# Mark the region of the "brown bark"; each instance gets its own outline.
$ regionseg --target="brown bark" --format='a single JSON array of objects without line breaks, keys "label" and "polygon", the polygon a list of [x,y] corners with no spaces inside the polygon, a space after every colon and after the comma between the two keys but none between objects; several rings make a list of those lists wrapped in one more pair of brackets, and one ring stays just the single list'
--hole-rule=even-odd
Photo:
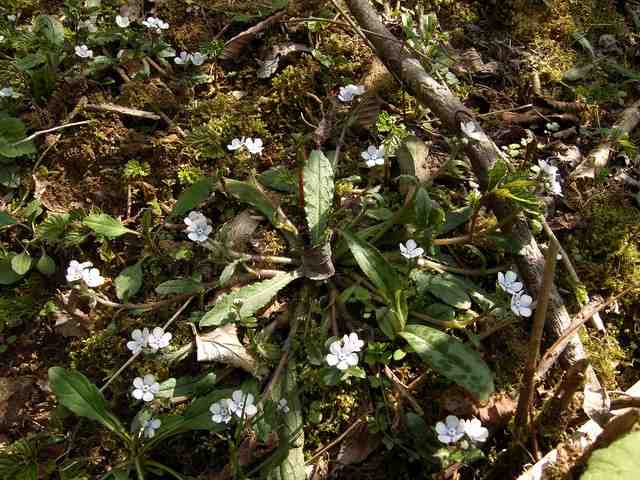
[{"label": "brown bark", "polygon": [[[410,57],[404,50],[402,42],[394,38],[379,19],[377,12],[373,9],[368,0],[346,0],[347,5],[375,49],[377,54],[389,71],[401,81],[406,89],[439,118],[445,128],[454,133],[460,133],[460,121],[473,121],[477,130],[482,131],[471,112],[451,92],[446,86],[439,83],[428,74],[417,59]],[[519,216],[504,228],[522,247],[515,261],[531,295],[537,298],[541,289],[545,260],[524,218]],[[486,188],[488,173],[491,167],[503,155],[490,137],[486,136],[482,141],[467,142],[466,152],[481,186]],[[572,322],[557,290],[553,285],[547,315],[547,332],[552,339],[559,338]],[[573,364],[578,359],[584,357],[584,351],[578,336],[574,335],[564,351],[564,360],[569,364]],[[491,208],[500,220],[512,217],[513,209],[510,205],[497,201]]]}]

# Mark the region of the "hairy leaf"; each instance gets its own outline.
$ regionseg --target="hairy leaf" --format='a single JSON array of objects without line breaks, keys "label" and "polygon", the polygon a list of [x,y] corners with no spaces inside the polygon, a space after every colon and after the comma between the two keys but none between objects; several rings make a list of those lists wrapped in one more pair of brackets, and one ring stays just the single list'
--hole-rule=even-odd
[{"label": "hairy leaf", "polygon": [[480,400],[484,401],[494,392],[494,386],[492,373],[480,355],[475,351],[456,338],[434,328],[424,325],[407,325],[404,331],[398,334],[404,338],[420,357],[424,361],[441,374],[465,388]]},{"label": "hairy leaf", "polygon": [[55,273],[56,267],[55,261],[51,257],[44,253],[38,260],[36,267],[38,271],[45,275],[52,275]]},{"label": "hairy leaf", "polygon": [[197,294],[202,292],[204,288],[201,282],[188,278],[186,279],[177,279],[164,282],[157,286],[155,290],[159,295],[180,294]]},{"label": "hairy leaf", "polygon": [[11,260],[11,266],[14,272],[19,275],[24,275],[30,270],[32,263],[32,258],[27,251],[14,256]]},{"label": "hairy leaf", "polygon": [[325,155],[319,150],[313,150],[310,155],[304,167],[303,173],[304,205],[308,225],[311,236],[312,245],[318,245],[324,238],[333,201],[334,191],[334,173],[331,164]]},{"label": "hairy leaf", "polygon": [[273,278],[246,286],[234,292],[223,295],[217,301],[213,308],[206,313],[199,322],[200,327],[209,326],[217,326],[223,324],[230,316],[234,307],[234,303],[240,306],[238,310],[240,318],[247,318],[251,316],[270,302],[281,289],[285,287],[291,282],[302,275],[298,270],[277,275]]},{"label": "hairy leaf", "polygon": [[103,214],[93,214],[89,215],[83,220],[83,224],[91,229],[96,233],[111,239],[116,238],[127,233],[138,235],[136,231],[126,228],[121,222],[121,221],[107,214],[101,213]]},{"label": "hairy leaf", "polygon": [[638,472],[640,472],[640,458],[637,453],[640,452],[640,432],[636,431],[628,434],[616,440],[607,447],[596,450],[589,459],[586,472],[581,477],[582,480],[634,480],[638,478]]}]

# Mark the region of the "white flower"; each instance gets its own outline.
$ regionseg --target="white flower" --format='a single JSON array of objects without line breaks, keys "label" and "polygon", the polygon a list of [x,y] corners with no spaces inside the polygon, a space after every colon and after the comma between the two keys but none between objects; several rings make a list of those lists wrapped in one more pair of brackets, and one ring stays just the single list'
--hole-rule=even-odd
[{"label": "white flower", "polygon": [[17,16],[13,14],[11,14],[6,16],[7,20],[11,22],[15,22],[17,20]]},{"label": "white flower", "polygon": [[365,91],[365,87],[362,85],[355,85],[351,84],[344,87],[340,87],[338,95],[338,99],[343,102],[347,103],[352,101],[355,96],[362,95]]},{"label": "white flower", "polygon": [[288,414],[290,410],[287,399],[281,398],[278,403],[277,406],[277,410],[284,414]]},{"label": "white flower", "polygon": [[148,336],[148,346],[150,350],[154,353],[160,349],[164,348],[168,346],[172,337],[172,334],[168,332],[165,332],[163,328],[159,327],[155,327],[152,331]]},{"label": "white flower", "polygon": [[553,178],[557,175],[558,171],[557,167],[553,166],[544,160],[538,160],[538,165],[540,169],[540,171],[544,173],[546,175]]},{"label": "white flower", "polygon": [[476,123],[472,120],[460,123],[460,128],[463,134],[467,137],[475,141],[481,142],[487,139],[486,134],[477,127]]},{"label": "white flower", "polygon": [[411,259],[419,257],[424,254],[424,249],[418,246],[416,242],[412,238],[406,241],[406,246],[401,243],[399,245],[400,251],[402,256],[408,259]]},{"label": "white flower", "polygon": [[253,138],[247,138],[245,142],[245,146],[250,153],[253,154],[261,154],[264,147],[263,146],[263,141],[259,138],[251,139]]},{"label": "white flower", "polygon": [[380,146],[380,148],[376,148],[374,145],[370,145],[367,150],[362,152],[361,156],[366,162],[367,167],[372,167],[380,165],[384,165],[384,146]]},{"label": "white flower", "polygon": [[145,402],[150,402],[154,399],[160,388],[160,384],[156,382],[155,376],[148,374],[143,377],[136,377],[133,382],[134,390],[132,391],[132,395],[135,399],[139,400],[143,400]]},{"label": "white flower", "polygon": [[138,353],[148,346],[149,331],[147,327],[142,330],[138,329],[133,330],[131,336],[132,340],[127,343],[127,348],[134,354]]},{"label": "white flower", "polygon": [[115,23],[121,28],[125,28],[129,27],[130,23],[130,21],[129,17],[125,16],[117,15],[115,18]]},{"label": "white flower", "polygon": [[439,442],[447,444],[456,442],[465,434],[464,425],[456,416],[450,415],[446,417],[445,422],[437,422],[435,427]]},{"label": "white flower", "polygon": [[153,438],[155,435],[155,431],[160,428],[161,422],[159,419],[151,418],[145,421],[142,426],[144,436],[147,438]]},{"label": "white flower", "polygon": [[82,279],[88,287],[95,288],[100,286],[105,283],[105,278],[101,276],[100,271],[96,268],[89,268],[82,271]]},{"label": "white flower", "polygon": [[193,210],[184,220],[184,222],[187,226],[186,230],[188,238],[193,241],[200,242],[206,241],[213,229],[208,223],[207,218],[201,213]]},{"label": "white flower", "polygon": [[187,65],[191,60],[191,55],[186,52],[187,51],[182,51],[178,57],[177,55],[174,59],[174,63],[178,64],[179,65]]},{"label": "white flower", "polygon": [[511,310],[517,315],[521,316],[528,317],[532,315],[532,304],[533,300],[532,297],[522,292],[519,292],[512,297],[511,302]]},{"label": "white flower", "polygon": [[92,58],[93,56],[93,51],[89,49],[85,44],[78,46],[75,47],[75,53],[78,57],[83,58]]},{"label": "white flower", "polygon": [[329,348],[330,353],[325,358],[328,365],[333,367],[334,366],[340,370],[345,370],[358,364],[359,359],[357,354],[353,351],[350,343],[346,345],[344,343],[344,337],[343,340],[339,340],[332,342]]},{"label": "white flower", "polygon": [[0,43],[3,43],[5,40],[5,36],[1,35],[0,36]]},{"label": "white flower", "polygon": [[462,420],[462,422],[465,434],[474,442],[485,442],[488,437],[488,432],[487,428],[483,427],[480,420],[474,417],[470,420]]},{"label": "white flower", "polygon": [[0,97],[9,98],[18,98],[20,95],[11,87],[6,87],[1,89],[0,90]]},{"label": "white flower", "polygon": [[556,195],[562,196],[562,187],[558,179],[559,174],[558,171],[558,167],[554,166],[543,160],[538,160],[538,165],[540,172],[545,175],[545,187],[552,193]]},{"label": "white flower", "polygon": [[228,423],[231,421],[232,417],[229,407],[230,399],[223,399],[219,401],[212,404],[209,409],[212,415],[211,418],[214,423]]},{"label": "white flower", "polygon": [[234,151],[243,148],[245,145],[245,141],[246,141],[245,137],[242,137],[242,139],[234,138],[231,142],[231,143],[227,145],[227,149],[230,151]]},{"label": "white flower", "polygon": [[239,418],[247,417],[248,418],[254,416],[257,412],[257,408],[254,404],[254,396],[250,393],[246,393],[241,390],[237,390],[233,392],[232,397],[228,402],[228,410]]},{"label": "white flower", "polygon": [[69,264],[67,269],[66,278],[68,282],[72,282],[77,281],[83,278],[83,272],[94,265],[89,261],[81,263],[73,259]]},{"label": "white flower", "polygon": [[517,281],[517,274],[512,271],[507,271],[505,275],[501,272],[498,273],[498,282],[500,287],[506,292],[512,295],[516,294],[522,290],[523,286],[522,282]]},{"label": "white flower", "polygon": [[357,352],[361,351],[361,350],[364,345],[364,341],[360,340],[357,333],[353,332],[348,335],[343,335],[342,342],[344,346],[344,350],[347,350],[353,352]]},{"label": "white flower", "polygon": [[150,29],[154,29],[156,32],[160,32],[161,30],[165,30],[169,28],[169,24],[163,21],[159,18],[153,17],[149,17],[141,23]]},{"label": "white flower", "polygon": [[203,64],[207,57],[199,52],[196,52],[191,55],[191,61],[195,66],[199,66]]}]

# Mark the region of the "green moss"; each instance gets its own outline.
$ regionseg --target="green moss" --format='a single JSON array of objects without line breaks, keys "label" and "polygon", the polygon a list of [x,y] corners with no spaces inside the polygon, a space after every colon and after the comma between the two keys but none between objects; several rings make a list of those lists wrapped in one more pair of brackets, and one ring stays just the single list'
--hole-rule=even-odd
[{"label": "green moss", "polygon": [[118,356],[113,354],[121,350],[121,338],[114,336],[110,330],[106,329],[95,333],[89,337],[76,341],[71,344],[69,353],[70,367],[80,371],[90,377],[100,379],[105,377],[112,372],[119,366],[118,361]]},{"label": "green moss", "polygon": [[585,329],[581,332],[580,337],[588,353],[588,357],[591,364],[594,368],[602,385],[608,390],[612,390],[619,387],[616,378],[619,364],[629,360],[628,356],[618,342],[619,335],[618,328],[614,325],[609,324],[607,327],[607,334],[603,337],[591,337]]}]

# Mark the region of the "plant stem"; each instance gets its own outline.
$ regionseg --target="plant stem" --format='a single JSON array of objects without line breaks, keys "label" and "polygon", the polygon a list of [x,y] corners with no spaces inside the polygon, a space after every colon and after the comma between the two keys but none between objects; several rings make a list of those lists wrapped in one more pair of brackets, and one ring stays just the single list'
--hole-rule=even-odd
[{"label": "plant stem", "polygon": [[142,468],[142,465],[139,458],[136,458],[134,462],[138,479],[139,480],[144,480],[144,472]]},{"label": "plant stem", "polygon": [[184,480],[185,478],[177,472],[171,468],[165,465],[160,463],[153,460],[145,460],[145,464],[155,467],[166,472],[171,475],[175,478],[179,480]]},{"label": "plant stem", "polygon": [[556,264],[556,258],[558,251],[558,245],[554,242],[550,242],[545,261],[545,265],[541,289],[538,297],[529,345],[522,385],[520,392],[515,419],[515,425],[519,436],[523,438],[526,434],[528,425],[530,424],[530,416],[532,412],[536,366],[538,362],[543,331],[555,274]]}]

